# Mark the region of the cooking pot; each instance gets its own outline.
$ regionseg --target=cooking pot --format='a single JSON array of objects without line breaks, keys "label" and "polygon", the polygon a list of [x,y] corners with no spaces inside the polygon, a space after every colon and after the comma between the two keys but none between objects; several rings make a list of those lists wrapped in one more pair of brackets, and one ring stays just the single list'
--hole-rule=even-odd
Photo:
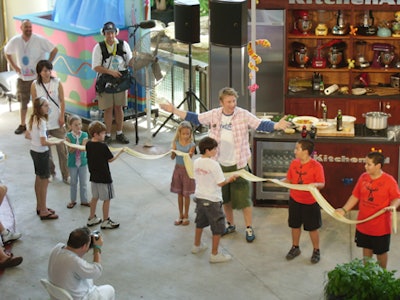
[{"label": "cooking pot", "polygon": [[387,127],[387,119],[392,115],[382,112],[369,112],[365,114],[362,115],[367,118],[366,119],[366,127],[372,130],[377,130],[386,129]]}]

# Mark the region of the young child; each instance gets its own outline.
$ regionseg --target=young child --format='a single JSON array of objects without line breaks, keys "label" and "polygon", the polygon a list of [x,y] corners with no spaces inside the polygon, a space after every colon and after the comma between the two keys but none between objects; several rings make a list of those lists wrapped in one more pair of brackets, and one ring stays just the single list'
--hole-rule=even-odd
[{"label": "young child", "polygon": [[[365,172],[360,176],[353,190],[352,194],[343,207],[336,210],[337,213],[343,215],[353,208],[358,202],[359,206],[359,211],[357,219],[362,220],[372,215],[382,209],[389,206],[399,207],[400,203],[400,193],[398,185],[395,179],[390,175],[382,171],[382,167],[384,163],[384,157],[382,153],[378,152],[372,152],[367,155],[365,165]],[[367,222],[361,223],[356,225],[355,241],[357,246],[363,248],[363,257],[371,257],[376,254],[378,263],[382,268],[386,268],[388,259],[388,254],[391,236],[391,213],[387,212]]]},{"label": "young child", "polygon": [[[195,189],[195,181],[189,177],[186,170],[182,156],[177,156],[173,151],[170,158],[172,159],[176,158],[176,162],[172,178],[170,190],[173,193],[177,193],[178,195],[179,218],[173,223],[176,225],[189,225],[190,222],[188,217],[190,202],[190,195],[194,193]],[[196,144],[193,142],[192,127],[190,123],[186,121],[184,121],[179,124],[172,145],[172,149],[187,153],[192,157],[195,151]]]},{"label": "young child", "polygon": [[29,132],[25,133],[27,138],[31,139],[31,144],[30,153],[34,164],[35,174],[36,174],[34,186],[37,204],[36,205],[36,211],[41,220],[51,220],[59,218],[53,209],[47,208],[46,202],[47,196],[47,190],[50,176],[49,155],[49,146],[60,143],[52,143],[47,140],[47,129],[46,124],[48,119],[49,107],[49,103],[47,99],[43,97],[38,97],[33,100],[33,111],[30,117],[28,125]]},{"label": "young child", "polygon": [[[301,225],[303,225],[304,230],[309,232],[310,237],[313,247],[313,252],[311,258],[311,263],[318,263],[320,259],[319,238],[319,234],[318,230],[322,224],[320,208],[318,204],[309,191],[302,191],[291,189],[290,191],[288,223],[292,233],[292,247],[286,256],[286,260],[290,260],[298,256],[301,252],[299,246],[301,231]],[[311,157],[314,150],[314,145],[312,141],[306,139],[302,139],[297,142],[294,150],[295,158],[291,163],[286,178],[281,181],[294,184],[312,184],[318,189],[322,189],[325,185],[324,171],[322,165]]]},{"label": "young child", "polygon": [[230,255],[218,252],[219,242],[222,234],[225,230],[225,216],[222,209],[222,194],[221,187],[236,180],[237,176],[232,176],[226,180],[219,163],[212,158],[216,156],[218,144],[214,138],[206,137],[200,141],[199,146],[201,157],[194,161],[194,173],[196,184],[195,194],[196,210],[197,215],[195,220],[196,226],[194,244],[191,251],[194,255],[207,249],[207,245],[201,242],[201,238],[204,227],[210,226],[212,233],[212,249],[209,261],[211,263],[227,262],[231,259]]},{"label": "young child", "polygon": [[[104,142],[106,131],[106,126],[102,123],[98,121],[94,121],[89,124],[88,130],[91,137],[91,140],[87,142],[86,147],[91,186],[92,194],[92,198],[90,204],[90,215],[88,219],[87,226],[93,226],[101,223],[101,229],[113,229],[118,228],[120,224],[109,219],[110,200],[114,198],[114,192],[111,174],[109,167],[109,163],[117,159],[122,152],[124,152],[124,147],[114,156]],[[103,220],[95,215],[97,203],[99,199],[103,201]]]},{"label": "young child", "polygon": [[[87,175],[88,175],[86,151],[79,150],[72,147],[68,147],[68,161],[67,161],[70,177],[70,203],[68,203],[67,208],[71,209],[76,205],[78,182],[79,180],[80,199],[82,207],[83,206],[91,207],[88,202],[87,187]],[[80,117],[74,115],[69,118],[68,123],[71,130],[66,134],[66,141],[78,145],[86,145],[88,138],[88,134],[82,131],[82,121]]]}]

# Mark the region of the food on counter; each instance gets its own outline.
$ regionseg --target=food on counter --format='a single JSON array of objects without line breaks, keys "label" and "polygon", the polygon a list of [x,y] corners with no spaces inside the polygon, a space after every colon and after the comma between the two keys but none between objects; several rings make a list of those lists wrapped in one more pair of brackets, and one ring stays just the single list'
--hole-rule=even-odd
[{"label": "food on counter", "polygon": [[287,128],[283,131],[287,134],[294,134],[295,133],[295,129],[291,128]]},{"label": "food on counter", "polygon": [[292,123],[296,125],[297,130],[301,131],[302,127],[305,125],[307,130],[310,130],[312,125],[314,125],[319,122],[319,119],[315,117],[311,116],[299,116],[292,119]]},{"label": "food on counter", "polygon": [[318,129],[325,129],[329,128],[334,124],[330,122],[326,122],[322,121],[323,122],[319,122],[315,124],[315,127]]}]

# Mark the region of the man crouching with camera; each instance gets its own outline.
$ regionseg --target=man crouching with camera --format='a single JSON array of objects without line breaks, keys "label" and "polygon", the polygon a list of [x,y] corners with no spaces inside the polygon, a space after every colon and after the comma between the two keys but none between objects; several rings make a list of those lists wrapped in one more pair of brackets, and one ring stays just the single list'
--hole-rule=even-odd
[{"label": "man crouching with camera", "polygon": [[[67,245],[60,243],[56,245],[52,251],[49,259],[48,272],[49,281],[55,285],[68,291],[74,299],[91,300],[111,300],[115,299],[115,289],[110,285],[106,285],[98,286],[94,285],[93,280],[97,279],[102,275],[101,256],[101,248],[103,244],[103,239],[98,231],[92,232],[86,227],[74,229],[70,234]],[[88,262],[82,258],[91,248],[93,249],[93,263]]]}]

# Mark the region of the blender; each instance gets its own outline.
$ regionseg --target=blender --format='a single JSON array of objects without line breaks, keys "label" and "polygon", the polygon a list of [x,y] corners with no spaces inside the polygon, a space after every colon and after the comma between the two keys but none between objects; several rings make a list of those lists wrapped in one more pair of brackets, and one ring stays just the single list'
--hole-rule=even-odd
[{"label": "blender", "polygon": [[357,33],[361,35],[368,36],[376,35],[377,29],[374,25],[374,18],[371,10],[366,10],[362,16],[361,18],[361,22],[359,26],[357,26],[358,30]]},{"label": "blender", "polygon": [[336,24],[332,29],[332,34],[335,35],[346,35],[348,32],[349,27],[348,24],[345,23],[343,13],[341,10],[338,10],[337,16],[337,20]]},{"label": "blender", "polygon": [[356,67],[362,69],[362,68],[366,68],[370,66],[370,64],[367,60],[365,56],[365,54],[367,42],[362,40],[358,40],[356,43],[356,61],[355,63]]}]

